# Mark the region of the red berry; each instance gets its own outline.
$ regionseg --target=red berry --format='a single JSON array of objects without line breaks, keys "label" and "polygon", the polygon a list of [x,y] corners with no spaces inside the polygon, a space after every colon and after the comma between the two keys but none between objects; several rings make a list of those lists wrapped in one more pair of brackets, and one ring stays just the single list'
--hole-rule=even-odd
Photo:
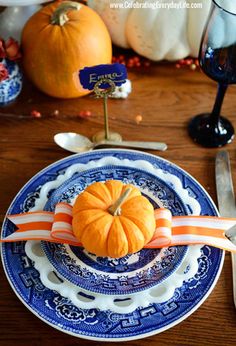
[{"label": "red berry", "polygon": [[134,56],[133,61],[135,62],[139,62],[140,61],[140,57],[136,56]]},{"label": "red berry", "polygon": [[40,112],[36,110],[32,110],[31,112],[31,116],[35,118],[41,118],[42,116]]},{"label": "red berry", "polygon": [[87,110],[83,110],[79,112],[79,116],[82,118],[87,118],[91,116],[92,115],[91,111]]}]

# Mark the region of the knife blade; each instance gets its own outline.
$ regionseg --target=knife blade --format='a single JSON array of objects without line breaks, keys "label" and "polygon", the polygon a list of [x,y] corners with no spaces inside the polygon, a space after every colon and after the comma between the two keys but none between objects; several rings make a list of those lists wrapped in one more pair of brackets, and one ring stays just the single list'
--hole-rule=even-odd
[{"label": "knife blade", "polygon": [[[230,160],[229,155],[227,151],[219,151],[216,156],[215,167],[216,187],[218,204],[219,212],[222,217],[231,217],[236,218],[236,208],[234,190],[232,178]],[[233,289],[234,304],[236,308],[236,254],[231,253],[232,265]],[[234,226],[225,233],[228,238],[236,245],[236,226]]]}]

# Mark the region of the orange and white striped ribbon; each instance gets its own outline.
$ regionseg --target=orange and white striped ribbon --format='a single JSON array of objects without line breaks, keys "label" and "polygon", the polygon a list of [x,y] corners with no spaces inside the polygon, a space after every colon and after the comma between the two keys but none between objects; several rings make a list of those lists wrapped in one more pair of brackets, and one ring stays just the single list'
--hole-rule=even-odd
[{"label": "orange and white striped ribbon", "polygon": [[43,211],[35,212],[30,212],[21,214],[9,215],[7,216],[9,220],[13,222],[18,228],[16,231],[4,239],[0,240],[2,242],[10,242],[26,240],[44,240],[52,242],[67,243],[73,245],[81,245],[76,238],[73,233],[72,228],[72,208],[69,204],[63,203],[58,203],[55,208],[55,212],[47,212]]},{"label": "orange and white striped ribbon", "polygon": [[223,218],[211,216],[176,216],[172,217],[171,212],[167,209],[155,209],[156,226],[156,230],[152,239],[144,248],[158,248],[170,246],[181,245],[204,244],[216,247],[236,253],[236,247],[225,235],[225,231],[236,225],[236,219]]},{"label": "orange and white striped ribbon", "polygon": [[[225,235],[225,231],[236,225],[236,219],[221,218],[212,216],[172,216],[171,212],[167,209],[155,209],[156,227],[154,235],[150,242],[144,248],[160,248],[170,246],[181,245],[204,244],[216,247],[236,253],[236,247]],[[8,219],[14,223],[18,228],[16,231],[5,238],[0,240],[0,242],[10,242],[26,240],[44,240],[52,242],[66,243],[71,245],[82,246],[74,235],[72,228],[72,208],[69,204],[63,203],[56,204],[55,212],[46,212],[42,211],[13,215],[9,215]]]}]

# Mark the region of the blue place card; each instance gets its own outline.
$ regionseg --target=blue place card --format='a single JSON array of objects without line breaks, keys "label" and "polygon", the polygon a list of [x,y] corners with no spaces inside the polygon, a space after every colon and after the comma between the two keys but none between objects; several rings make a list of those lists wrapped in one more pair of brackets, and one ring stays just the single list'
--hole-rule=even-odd
[{"label": "blue place card", "polygon": [[[83,69],[79,71],[79,74],[80,82],[84,89],[93,90],[96,83],[103,78],[108,79],[114,82],[116,86],[119,86],[126,82],[127,76],[127,71],[125,65],[117,63],[113,63],[115,64],[106,64],[98,65],[90,67],[86,67]],[[101,88],[108,88],[110,85],[106,83],[102,83],[100,87]]]}]

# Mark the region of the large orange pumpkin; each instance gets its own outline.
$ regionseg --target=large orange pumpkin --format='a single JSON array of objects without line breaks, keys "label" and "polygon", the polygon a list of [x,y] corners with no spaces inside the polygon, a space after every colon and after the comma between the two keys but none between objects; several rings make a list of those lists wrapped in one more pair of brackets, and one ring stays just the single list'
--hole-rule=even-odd
[{"label": "large orange pumpkin", "polygon": [[110,36],[105,25],[100,17],[93,10],[86,6],[73,1],[66,1],[64,2],[55,2],[43,8],[32,16],[25,25],[22,35],[23,62],[24,68],[28,76],[37,87],[42,91],[52,96],[62,98],[72,98],[81,96],[89,93],[89,91],[83,89],[79,81],[78,74],[79,70],[87,66],[110,63],[112,56],[112,49]]},{"label": "large orange pumpkin", "polygon": [[104,183],[100,182],[94,183],[85,189],[77,198],[73,207],[73,233],[87,250],[99,256],[107,256],[117,258],[136,252],[143,248],[151,239],[155,230],[155,225],[154,208],[147,198],[141,195],[140,191],[132,185],[124,185],[121,181],[109,180]]}]

